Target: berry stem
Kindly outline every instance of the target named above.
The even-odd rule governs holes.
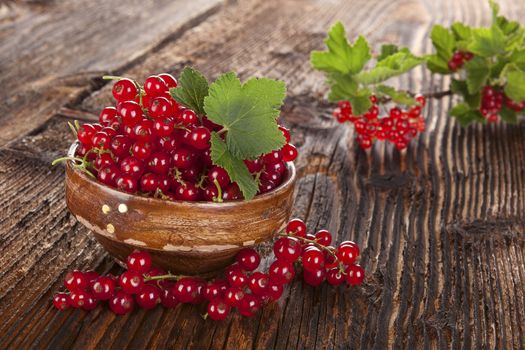
[[[220,203],[223,202],[222,197],[222,189],[217,179],[214,179],[213,182],[215,185],[217,189],[218,193],[216,198],[216,202]]]
[[[177,280],[182,278],[186,276],[179,275],[175,275],[168,273],[169,274],[153,276],[144,275],[144,281],[161,280],[169,279],[173,279]]]

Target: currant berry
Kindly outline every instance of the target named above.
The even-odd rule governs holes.
[[[100,131],[94,134],[91,140],[91,143],[93,147],[100,149],[109,149],[111,145],[111,138],[106,132]]]
[[[275,164],[281,162],[283,158],[283,154],[282,154],[281,150],[275,150],[263,156],[263,159],[266,164]]]
[[[199,150],[203,150],[209,148],[210,146],[210,142],[211,134],[209,130],[205,127],[200,126],[202,127],[197,127],[192,130],[189,136],[189,142],[191,146]]]
[[[114,295],[115,291],[115,282],[112,278],[105,276],[101,276],[96,279],[92,285],[92,293],[95,298],[99,300],[108,300]]]
[[[83,124],[78,128],[77,133],[77,138],[83,145],[90,146],[92,145],[91,141],[93,136],[96,132],[95,128],[90,124]]]
[[[115,99],[120,102],[123,101],[133,100],[137,96],[138,92],[136,84],[132,80],[125,78],[118,80],[114,85],[113,84],[112,93]]]
[[[207,307],[208,314],[211,319],[218,321],[226,319],[230,312],[231,308],[223,299],[217,298],[209,302],[208,306]]]
[[[282,151],[282,160],[286,162],[290,162],[295,160],[297,158],[298,152],[295,146],[289,143],[288,143],[283,146]]]
[[[95,169],[100,169],[106,166],[113,165],[115,164],[115,162],[112,157],[111,154],[107,153],[101,153],[103,154],[99,154],[96,158],[94,164]]]
[[[261,305],[261,302],[259,298],[252,294],[245,294],[238,308],[240,314],[246,317],[252,317],[259,309]]]
[[[351,264],[346,270],[346,280],[349,285],[360,285],[363,281],[365,276],[365,272],[363,268],[358,264]]]
[[[65,310],[69,308],[70,304],[70,298],[68,294],[64,293],[58,293],[54,295],[53,300],[53,305],[59,310]]]
[[[241,288],[237,287],[230,287],[226,290],[225,295],[225,302],[229,305],[233,307],[238,307],[242,304],[241,303],[245,296],[245,294]]]
[[[172,289],[178,301],[184,303],[192,303],[199,298],[199,285],[195,279],[187,277],[178,280]]]
[[[133,143],[132,139],[124,135],[116,135],[116,136],[112,138],[111,142],[110,147],[111,152],[116,156],[122,157],[125,156],[129,155],[130,148]]]
[[[170,101],[165,97],[160,96],[152,99],[149,105],[148,111],[149,111],[150,116],[157,119],[158,118],[164,118],[170,116],[172,109],[172,105]]]
[[[336,255],[341,262],[346,265],[349,265],[354,263],[359,255],[359,247],[353,242],[349,241],[345,241],[340,244],[336,251]]]
[[[179,169],[186,169],[190,167],[193,163],[192,152],[186,148],[182,147],[181,147],[177,149],[172,153],[172,157],[173,165]]]
[[[259,158],[258,158],[254,160],[244,160],[244,162],[248,169],[250,173],[256,173],[262,170],[264,165],[263,161]]]
[[[321,269],[324,267],[324,255],[318,247],[311,246],[306,248],[302,254],[302,263],[305,270],[313,271]]]
[[[280,299],[283,293],[283,284],[277,283],[271,280],[268,286],[267,295],[270,301],[276,301]]]
[[[161,297],[161,303],[164,307],[169,308],[173,308],[177,306],[179,302],[177,299],[175,294],[172,288],[167,288],[162,290]]]
[[[324,246],[328,246],[331,244],[332,240],[332,236],[330,232],[326,230],[322,229],[324,230],[319,230],[315,235],[315,240],[320,244]]]
[[[282,237],[275,242],[273,246],[273,250],[275,255],[277,259],[284,260],[292,263],[296,261],[300,256],[302,250],[300,242],[296,239],[291,237]]]
[[[242,288],[243,287],[247,284],[248,280],[247,276],[244,273],[240,268],[233,270],[228,274],[227,279],[230,285],[233,286]]]
[[[140,293],[137,294],[135,298],[137,303],[140,308],[148,310],[154,308],[157,304],[161,303],[161,292],[159,288],[155,286],[150,284],[145,284]]]
[[[133,156],[129,156],[121,161],[120,166],[120,171],[125,174],[132,176],[135,179],[139,179],[143,174],[145,170],[145,166],[143,162],[135,157]]]
[[[290,130],[285,127],[280,125],[279,128],[279,129],[282,133],[285,138],[286,143],[289,143],[291,139]]]
[[[306,283],[312,286],[318,286],[325,281],[326,273],[324,269],[314,270],[308,270],[304,269],[303,274],[303,278]]]
[[[332,268],[327,272],[326,277],[327,282],[331,285],[332,285],[336,286],[341,284],[345,281],[345,277],[338,268]]]
[[[166,73],[162,73],[158,75],[165,83],[168,88],[173,88],[177,87],[177,79],[170,74]]]
[[[139,123],[135,125],[134,130],[135,139],[145,141],[152,141],[154,137],[154,122],[150,120],[146,119],[142,119]]]
[[[142,192],[150,193],[154,193],[159,187],[159,182],[160,182],[159,178],[156,174],[150,173],[145,173],[140,179],[140,187]]]
[[[150,142],[138,140],[132,146],[131,151],[133,155],[134,156],[138,159],[141,160],[145,160],[149,158],[153,150],[152,144]]]
[[[143,275],[139,273],[134,271],[126,271],[120,275],[119,284],[123,291],[128,294],[137,294],[141,291],[144,286],[144,280]]]
[[[110,309],[117,315],[124,315],[132,311],[134,307],[134,300],[132,296],[122,291],[118,291],[110,300],[109,305]]]
[[[153,172],[160,175],[164,175],[168,173],[171,165],[171,161],[170,157],[167,153],[161,152],[156,152],[151,155],[148,162],[148,169]]]
[[[222,168],[217,166],[214,166],[209,170],[208,175],[208,180],[210,183],[214,183],[215,179],[219,184],[220,188],[225,188],[230,182],[231,181],[229,176],[225,169]]]
[[[194,111],[193,111],[189,109],[186,109],[176,116],[177,121],[185,126],[194,126],[198,124],[198,118]]]
[[[111,187],[115,187],[116,185],[116,178],[121,175],[118,169],[115,165],[109,165],[105,167],[104,167],[98,171],[97,175],[97,179],[102,183],[107,185]]]
[[[143,117],[143,112],[141,106],[137,102],[133,101],[126,101],[119,104],[117,109],[122,118],[122,123],[126,126],[133,127],[141,121]]]
[[[64,281],[64,285],[70,292],[81,291],[85,291],[89,286],[89,281],[83,272],[76,270],[69,272],[65,275]]]
[[[92,295],[88,293],[86,298],[84,299],[84,303],[82,307],[83,310],[90,311],[96,308],[96,307],[98,303],[97,299]]]
[[[295,218],[290,221],[287,225],[286,230],[287,233],[292,234],[299,237],[304,237],[306,233],[306,225],[301,219]]]
[[[207,284],[203,295],[206,300],[210,301],[217,298],[222,298],[224,295],[228,287],[228,283],[224,280],[216,280],[212,282]]]
[[[260,272],[254,272],[249,278],[248,285],[251,291],[255,294],[259,296],[263,296],[266,295],[268,288],[269,282],[269,278],[267,274]]]
[[[269,270],[269,276],[272,281],[279,284],[286,284],[293,280],[295,273],[292,263],[287,261],[278,259],[271,264]]]
[[[161,96],[167,92],[168,91],[168,87],[163,79],[158,76],[150,76],[145,80],[144,85],[144,89],[147,95],[152,97]]]
[[[90,297],[88,293],[82,290],[75,290],[77,291],[72,291],[70,295],[69,296],[69,306],[73,308],[83,308],[86,303],[86,300]]]
[[[178,200],[187,201],[198,201],[200,197],[200,189],[194,184],[188,182],[188,183],[178,185],[176,188],[175,192],[175,196]]]
[[[120,174],[115,180],[117,189],[121,191],[129,193],[133,193],[137,192],[138,188],[138,184],[137,180],[132,177],[131,175],[125,174]]]
[[[165,138],[170,136],[174,129],[175,124],[172,118],[161,118],[157,119],[154,123],[154,130],[156,135],[162,138]]]
[[[252,248],[244,248],[238,252],[236,256],[236,260],[241,268],[248,271],[252,271],[256,269],[259,265],[261,259],[259,254]]]
[[[139,273],[145,273],[149,271],[152,263],[151,258],[148,252],[144,251],[135,251],[128,255],[127,259],[127,263],[128,270],[133,271]]]

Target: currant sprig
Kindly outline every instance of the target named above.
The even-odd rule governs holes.
[[[366,39],[360,35],[353,44],[347,41],[344,27],[339,21],[331,28],[325,41],[328,50],[311,52],[312,67],[325,73],[330,87],[328,100],[340,103],[333,115],[341,122],[349,121],[355,124],[359,146],[370,149],[374,140],[389,140],[399,149],[406,148],[409,141],[424,129],[424,120],[418,113],[417,118],[410,118],[414,111],[424,107],[424,100],[416,99],[417,95],[383,84],[389,79],[406,73],[423,63],[433,73],[453,76],[449,90],[429,93],[423,96],[439,98],[453,93],[462,97],[464,101],[455,105],[450,112],[463,126],[473,122],[496,122],[500,120],[510,123],[516,123],[518,115],[523,115],[525,108],[525,26],[499,15],[499,7],[494,1],[489,0],[494,17],[490,27],[471,27],[461,23],[454,23],[449,29],[439,25],[434,26],[430,36],[436,53],[419,57],[411,53],[408,49],[389,44],[381,46],[379,53],[373,54]],[[395,116],[401,111],[402,118],[395,121],[400,127],[391,127],[392,110]],[[382,107],[386,113],[386,117],[380,117]],[[405,128],[407,122],[414,127]]]
[[[280,299],[283,293],[284,286],[293,280],[297,270],[302,268],[304,281],[309,285],[318,286],[326,280],[329,284],[336,286],[345,282],[351,286],[357,286],[363,282],[365,275],[364,269],[356,262],[359,255],[359,247],[354,242],[348,241],[343,242],[336,248],[331,246],[332,236],[328,230],[319,230],[315,235],[307,234],[304,222],[299,219],[293,219],[288,223],[284,232],[278,234],[273,249],[276,260],[272,262],[267,272],[257,271],[261,261],[259,253],[254,248],[244,248],[236,256],[236,262],[225,269],[224,276],[208,281],[200,277],[175,275],[153,266],[151,258],[147,252],[136,251],[127,256],[126,269],[120,276],[109,275],[101,276],[93,271],[82,272],[77,270],[67,273],[64,280],[64,285],[68,292],[56,293],[53,299],[54,306],[61,311],[70,308],[80,308],[88,311],[95,309],[100,301],[107,301],[110,309],[116,314],[123,315],[132,311],[136,305],[143,309],[152,309],[159,304],[167,308],[173,308],[182,303],[206,305],[206,311],[203,317],[215,320],[224,320],[235,308],[244,317],[251,317],[266,304]]]

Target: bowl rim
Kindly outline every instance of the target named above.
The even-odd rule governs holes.
[[[287,172],[287,176],[283,182],[276,188],[266,193],[256,196],[250,200],[246,200],[242,199],[222,202],[220,203],[204,201],[195,201],[167,200],[151,197],[141,196],[124,192],[118,190],[102,184],[96,181],[70,164],[74,161],[70,160],[66,162],[66,167],[82,178],[85,182],[86,180],[101,190],[109,193],[114,196],[119,196],[128,200],[140,201],[151,204],[156,203],[171,206],[186,206],[194,208],[200,208],[204,209],[215,208],[223,208],[236,207],[242,205],[247,205],[254,203],[263,202],[287,191],[289,187],[293,186],[296,180],[297,173],[296,168],[293,162],[286,162]],[[76,149],[80,143],[77,139],[71,145],[68,149],[67,156],[74,157]]]

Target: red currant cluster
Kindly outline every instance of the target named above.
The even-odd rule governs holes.
[[[231,181],[227,171],[213,164],[211,159],[210,144],[211,131],[221,132],[222,127],[212,122],[205,116],[199,116],[192,110],[179,105],[169,94],[169,89],[177,86],[177,81],[172,75],[164,73],[148,77],[142,86],[128,78],[122,78],[115,83],[112,90],[113,95],[117,102],[115,107],[107,107],[102,110],[99,117],[99,123],[80,125],[77,130],[77,138],[80,143],[74,159],[79,167],[94,175],[102,183],[129,193],[135,193],[175,200],[196,201],[202,200],[216,201],[242,199],[242,195],[237,184]],[[286,171],[286,162],[293,161],[297,156],[297,150],[291,143],[289,129],[279,126],[287,142],[282,148],[253,160],[246,160],[245,163],[252,174],[259,182],[259,193],[268,192],[281,184]],[[58,160],[70,159],[66,157]]]
[[[475,56],[470,52],[466,52],[456,51],[448,62],[448,67],[451,71],[455,72],[463,66],[465,62],[469,61]]]
[[[391,108],[388,115],[383,117],[379,117],[379,109],[376,96],[371,96],[372,107],[367,112],[362,115],[352,115],[352,107],[349,101],[340,101],[337,108],[333,112],[334,117],[341,123],[350,122],[354,124],[355,131],[357,132],[357,141],[361,148],[366,149],[371,148],[374,140],[387,140],[393,143],[397,149],[401,150],[406,148],[411,140],[417,136],[418,132],[424,131],[426,127],[425,120],[421,115],[422,109],[426,105],[426,100],[424,96],[420,96],[416,97],[418,105],[411,107],[407,110],[403,110],[398,107]]]
[[[244,248],[237,254],[235,263],[225,269],[225,278],[219,278],[208,282],[202,278],[171,275],[159,268],[153,267],[149,253],[136,250],[127,257],[127,270],[117,277],[112,275],[99,276],[95,271],[82,272],[75,270],[65,275],[64,284],[69,292],[57,293],[52,300],[57,309],[64,310],[70,307],[91,310],[95,308],[99,301],[108,301],[110,309],[120,316],[134,310],[135,304],[144,309],[151,309],[160,304],[167,308],[172,308],[181,303],[196,304],[207,303],[207,315],[214,320],[224,320],[235,307],[240,314],[247,317],[253,316],[264,304],[277,300],[282,296],[284,286],[292,281],[295,275],[296,264],[302,263],[305,282],[316,287],[325,280],[332,285],[339,285],[345,281],[350,285],[360,285],[365,277],[364,269],[356,263],[360,248],[352,241],[342,242],[337,248],[330,246],[333,237],[327,230],[320,230],[314,235],[306,234],[306,226],[301,219],[292,219],[287,226],[286,233],[279,234],[280,238],[275,241],[273,249],[277,259],[270,266],[268,273],[256,271],[261,261],[260,255],[253,248]]]
[[[517,112],[522,112],[525,108],[525,101],[518,103],[514,102],[513,100],[506,96],[504,92],[497,87],[485,86],[482,91],[482,98],[480,111],[482,115],[486,118],[489,123],[494,123],[499,121],[499,113],[503,106],[503,103],[505,103],[506,107]]]

